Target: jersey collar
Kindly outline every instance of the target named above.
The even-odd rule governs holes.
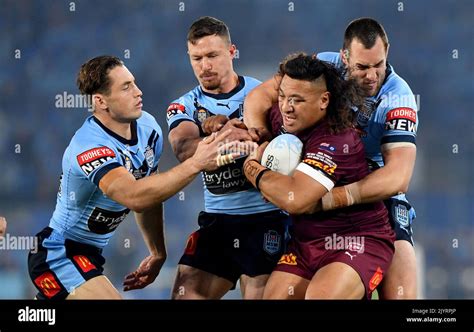
[[[245,85],[245,80],[242,76],[238,76],[239,82],[239,83],[234,89],[227,93],[214,94],[204,91],[200,85],[200,89],[203,94],[212,98],[221,100],[224,99],[228,99],[243,89]]]
[[[92,116],[93,120],[108,134],[116,139],[122,143],[127,145],[132,146],[136,145],[138,143],[137,130],[137,121],[135,120],[131,122],[131,134],[132,136],[130,140],[127,139],[119,135],[108,128],[98,119],[94,116]]]

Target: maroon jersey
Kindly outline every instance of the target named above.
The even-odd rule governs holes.
[[[311,177],[330,190],[335,186],[343,186],[360,180],[369,174],[369,169],[365,157],[364,146],[355,129],[349,128],[337,134],[331,134],[327,121],[323,120],[297,135],[303,143],[302,161],[296,169]],[[367,235],[372,234],[391,233],[391,228],[388,219],[388,214],[382,201],[377,203],[361,204],[326,212],[318,212],[314,214],[298,215],[292,216],[295,237],[301,241],[330,236],[336,233],[341,235],[363,233]],[[277,104],[269,113],[273,137],[285,132],[282,126],[282,118]]]

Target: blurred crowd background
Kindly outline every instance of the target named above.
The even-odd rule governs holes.
[[[345,26],[354,18],[365,16],[374,17],[384,25],[390,40],[389,62],[409,84],[420,102],[417,162],[408,197],[418,213],[414,228],[422,282],[419,294],[425,298],[474,298],[474,214],[473,201],[474,63],[473,58],[474,26],[473,22],[474,4],[471,0],[448,1],[308,0],[283,1],[279,0],[172,0],[54,1],[0,0],[0,215],[7,216],[9,236],[32,236],[47,225],[55,206],[63,152],[75,132],[89,114],[86,108],[60,108],[56,106],[57,95],[78,93],[75,83],[77,71],[82,63],[97,55],[108,54],[119,56],[131,70],[144,94],[144,109],[154,115],[167,135],[165,112],[169,103],[197,85],[187,56],[186,41],[187,31],[192,22],[201,16],[209,15],[224,20],[230,28],[232,39],[240,52],[233,66],[238,73],[266,80],[277,68],[278,62],[289,53],[300,51],[309,53],[340,50]],[[176,265],[182,253],[188,234],[197,227],[196,216],[203,206],[202,182],[199,178],[182,192],[182,201],[176,195],[165,203],[166,231],[168,259],[157,281],[144,290],[124,293],[125,298],[168,299]],[[125,275],[134,270],[147,252],[132,215],[122,224],[104,252],[106,258],[105,273],[119,289]],[[27,274],[27,250],[2,250],[0,256],[0,299],[31,298],[36,294]],[[177,163],[166,138],[160,169],[165,171]],[[241,297],[237,289],[227,297]]]

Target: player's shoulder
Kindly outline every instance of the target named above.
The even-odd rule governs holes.
[[[342,62],[340,56],[341,55],[337,52],[322,52],[317,54],[317,57],[319,60],[331,63],[337,67],[342,66]]]
[[[152,130],[161,130],[161,129],[155,117],[149,113],[145,111],[142,111],[142,115],[141,116],[137,121],[137,125],[145,128],[149,128]]]
[[[193,103],[195,99],[199,99],[200,98],[202,94],[202,90],[201,90],[199,85],[198,85],[182,95],[171,102],[170,104],[180,104],[186,106],[188,106]]]
[[[403,107],[412,109],[416,112],[418,107],[416,101],[415,97],[410,87],[406,81],[393,70],[393,67],[389,67],[390,72],[381,88],[378,98],[380,101],[379,108],[387,112],[395,108],[399,108]]]
[[[115,145],[108,135],[105,133],[95,121],[93,116],[89,116],[75,134],[72,138],[65,154],[72,158],[76,158],[82,154],[93,151],[97,149],[107,149],[100,152],[111,156],[115,156]]]
[[[413,93],[410,87],[406,81],[399,75],[394,71],[393,67],[389,65],[390,67],[390,71],[389,75],[384,83],[382,87],[382,93],[395,92],[400,93],[400,92],[408,94],[413,94]]]
[[[327,122],[316,128],[312,131],[309,138],[307,142],[308,147],[317,148],[324,150],[326,150],[330,153],[336,154],[340,153],[344,153],[344,149],[350,149],[351,147],[359,144],[360,139],[356,132],[353,128],[349,127],[334,133],[327,124]]]
[[[248,89],[252,89],[257,86],[261,84],[262,82],[259,80],[253,77],[247,76],[242,76],[244,80],[245,86]]]

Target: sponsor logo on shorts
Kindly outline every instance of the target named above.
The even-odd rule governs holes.
[[[276,253],[280,250],[281,244],[281,236],[274,230],[269,230],[268,232],[264,234],[264,238],[263,247],[264,251],[272,255]]]
[[[280,259],[277,264],[293,265],[297,265],[297,256],[291,253],[287,254],[284,254]]]
[[[383,272],[381,268],[379,267],[377,267],[377,269],[373,276],[371,278],[369,282],[369,287],[370,291],[372,291],[379,285],[383,278]]]
[[[189,255],[194,255],[197,247],[197,242],[199,237],[199,233],[197,232],[193,232],[188,238],[185,249],[184,254]]]
[[[78,155],[77,158],[79,165],[83,171],[87,176],[91,173],[109,160],[115,158],[115,154],[114,151],[106,147],[102,147],[98,148],[94,148],[86,151]]]
[[[36,285],[46,297],[51,298],[60,292],[61,288],[59,284],[54,276],[51,272],[45,272],[34,280],[34,282]]]
[[[408,210],[406,206],[402,204],[398,204],[394,206],[394,217],[397,222],[403,227],[408,227],[410,223],[409,211]]]
[[[93,263],[92,265],[91,261],[88,258],[88,257],[81,255],[75,255],[77,256],[73,256],[73,259],[77,264],[82,271],[82,272],[86,273],[97,268],[96,267]]]
[[[177,103],[173,103],[171,104],[170,104],[167,110],[167,120],[168,120],[172,117],[181,114],[185,114],[185,106],[181,104]]]

